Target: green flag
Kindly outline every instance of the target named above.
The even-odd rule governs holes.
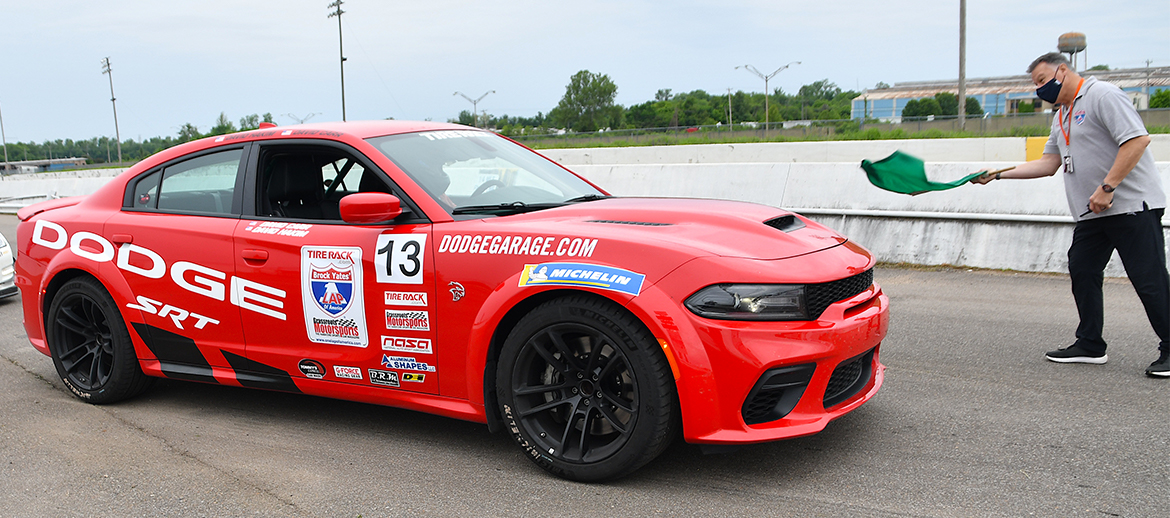
[[[925,173],[924,162],[920,159],[900,151],[896,151],[889,156],[876,162],[863,160],[861,166],[866,172],[869,180],[876,187],[893,192],[912,195],[920,194],[924,192],[945,190],[960,186],[981,175],[982,172],[971,174],[961,179],[951,182],[936,182],[928,180]]]

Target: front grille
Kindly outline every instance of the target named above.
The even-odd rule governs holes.
[[[816,320],[827,307],[833,303],[852,297],[868,289],[873,283],[873,271],[870,269],[862,273],[840,280],[817,284],[810,284],[806,286],[806,306],[808,310],[810,320]]]
[[[790,413],[799,401],[816,368],[815,363],[770,369],[762,375],[745,400],[741,412],[745,423],[751,425],[777,420]]]
[[[825,392],[823,406],[827,409],[850,398],[867,385],[871,376],[874,350],[871,350],[861,355],[845,361],[838,365],[832,374]]]

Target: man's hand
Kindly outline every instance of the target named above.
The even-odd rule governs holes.
[[[984,185],[994,180],[996,175],[991,174],[985,171],[983,174],[974,178],[969,182]]]
[[[1089,200],[1089,209],[1094,213],[1099,213],[1112,207],[1113,193],[1106,193],[1100,185],[1098,187],[1091,196]]]

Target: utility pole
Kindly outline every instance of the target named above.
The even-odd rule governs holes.
[[[0,175],[7,174],[8,164],[9,160],[6,145],[6,136],[4,132],[2,116],[2,112],[0,112],[0,141],[3,145],[4,155],[4,167]]]
[[[754,67],[750,65],[737,66],[736,69],[743,68],[764,80],[765,84],[765,133],[767,133],[768,127],[770,122],[769,117],[768,98],[769,100],[768,81],[777,74],[795,64],[799,65],[802,62],[796,61],[787,64],[766,75],[760,72]]]
[[[473,123],[475,127],[478,127],[478,117],[477,104],[488,95],[496,92],[492,90],[485,93],[478,98],[477,99],[473,99],[459,91],[457,91],[452,95],[458,95],[463,97],[473,104],[472,117],[473,115]],[[485,111],[485,120],[486,118],[486,109]]]
[[[966,27],[966,0],[960,0],[959,47],[959,68],[958,91],[958,127],[959,131],[963,131],[965,125],[966,89],[965,81]]]
[[[1146,109],[1149,109],[1150,105],[1150,76],[1151,78],[1150,65],[1152,64],[1152,60],[1147,59],[1145,62],[1146,64],[1146,72],[1147,78],[1145,88]]]
[[[731,89],[729,86],[728,91],[728,103],[729,125],[729,131],[734,129],[733,121],[732,102],[732,96]]]
[[[344,123],[346,120],[345,96],[344,79],[344,63],[346,59],[344,56],[343,47],[342,24],[341,17],[344,12],[341,8],[344,0],[335,0],[327,6],[335,9],[328,14],[327,18],[337,17],[339,30],[339,46],[340,68],[342,116]]]
[[[116,134],[118,163],[122,163],[122,155],[120,145],[120,134],[118,126],[116,111],[116,105],[113,85],[112,80],[112,70],[108,56],[102,60],[103,69],[102,73],[109,76],[109,80],[111,93],[111,104],[112,102]]]

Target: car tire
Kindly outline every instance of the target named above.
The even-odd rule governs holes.
[[[47,341],[57,372],[65,386],[78,398],[93,404],[113,403],[139,394],[148,388],[152,380],[142,372],[127,329],[115,302],[100,282],[88,277],[80,277],[66,282],[54,296],[46,320]]]
[[[556,476],[579,481],[597,481],[625,476],[655,458],[668,447],[675,434],[678,404],[670,366],[661,348],[646,327],[630,313],[606,299],[590,295],[573,295],[544,302],[522,318],[509,334],[502,347],[497,370],[496,387],[500,413],[510,434],[533,462]]]

